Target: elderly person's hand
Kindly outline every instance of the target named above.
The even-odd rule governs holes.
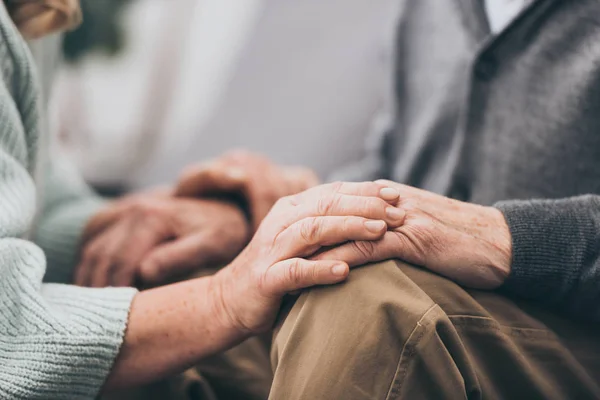
[[[236,329],[249,334],[264,332],[272,326],[284,295],[311,286],[337,283],[345,279],[350,268],[344,258],[321,260],[309,260],[311,256],[323,248],[351,241],[376,241],[382,238],[387,230],[399,227],[403,220],[403,214],[388,202],[397,202],[398,192],[383,185],[372,183],[339,183],[319,186],[297,195],[282,198],[275,205],[265,219],[247,248],[227,267],[216,274],[215,279],[223,308],[218,314],[226,315]]]
[[[317,285],[335,284],[348,278],[349,267],[345,260],[327,260],[313,261],[308,259],[323,248],[355,240],[364,241],[381,239],[388,228],[396,228],[402,223],[403,214],[391,204],[398,201],[398,191],[376,183],[340,183],[320,186],[297,195],[283,198],[274,206],[247,247],[234,261],[214,275],[193,279],[140,292],[133,301],[124,343],[106,385],[107,389],[144,384],[173,374],[207,356],[231,347],[253,335],[265,332],[272,328],[284,297],[288,293]]]
[[[511,235],[503,215],[498,209],[457,201],[426,191],[388,181],[378,181],[400,191],[400,200],[396,206],[406,214],[403,225],[386,233],[383,239],[377,242],[352,242],[318,255],[315,259],[324,260],[345,259],[353,266],[375,261],[397,258],[429,269],[456,281],[464,286],[483,289],[493,289],[499,287],[510,274],[512,251]]]
[[[310,169],[299,167],[285,167],[274,164],[264,157],[244,151],[232,151],[214,161],[189,167],[182,173],[175,191],[176,196],[189,197],[198,197],[214,194],[233,194],[241,196],[247,204],[253,228],[256,229],[274,204],[279,198],[301,192],[320,183],[318,178]]]
[[[225,264],[235,257],[246,244],[249,238],[249,227],[243,212],[233,204],[220,200],[175,198],[167,195],[141,194],[119,200],[92,219],[86,231],[80,262],[75,271],[75,284],[94,287],[115,286],[130,286],[139,281],[145,284],[160,283],[167,279],[191,272],[198,268]]]

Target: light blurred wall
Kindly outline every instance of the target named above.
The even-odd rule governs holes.
[[[131,34],[128,52],[117,62],[96,57],[89,59],[82,68],[68,70],[61,76],[57,97],[60,130],[88,179],[100,184],[123,183],[137,188],[172,180],[185,164],[214,157],[231,148],[245,148],[263,153],[282,163],[308,165],[324,176],[343,164],[360,158],[366,134],[382,100],[383,87],[390,73],[390,46],[397,0],[178,0],[141,0],[130,9],[125,21]],[[134,156],[139,151],[146,153],[144,157]]]

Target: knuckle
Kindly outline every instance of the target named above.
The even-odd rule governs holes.
[[[419,206],[419,202],[416,198],[412,197],[401,197],[398,205],[401,207],[407,212],[417,211]]]
[[[380,190],[387,186],[383,184],[378,182],[366,181],[367,182],[362,182],[361,184],[364,188],[365,193],[376,193]]]
[[[387,203],[383,200],[378,198],[368,197],[359,197],[354,201],[357,201],[360,208],[364,210],[377,210],[384,209],[387,205]]]
[[[335,192],[339,192],[343,187],[343,185],[344,185],[342,181],[335,181],[329,185],[330,189]]]
[[[299,259],[293,259],[288,262],[287,274],[286,279],[291,283],[295,285],[302,283],[302,270]]]
[[[305,277],[308,281],[307,283],[311,285],[313,285],[319,283],[319,268],[314,265],[312,265],[307,268],[305,268]]]
[[[259,293],[270,293],[273,289],[273,283],[276,285],[281,285],[284,283],[276,281],[278,280],[273,280],[268,270],[266,272],[250,271],[250,281],[256,282],[256,286]]]
[[[313,218],[307,218],[300,223],[299,230],[299,234],[303,241],[309,245],[313,245],[318,244],[322,231],[322,224],[319,219]]]
[[[440,241],[435,239],[435,235],[432,235],[432,231],[434,227],[434,222],[427,218],[419,218],[403,229],[403,232],[406,238],[409,242],[412,250],[414,261],[418,264],[423,264],[429,255],[436,254],[441,250],[441,245]]]
[[[320,197],[317,201],[317,213],[320,215],[329,215],[331,212],[339,202],[339,195],[334,195],[332,196],[326,196]]]
[[[348,233],[352,230],[355,225],[355,221],[356,221],[355,217],[349,216],[344,216],[342,220],[342,222],[341,226],[344,232]]]
[[[354,247],[356,251],[361,257],[365,258],[369,258],[373,256],[375,252],[375,243],[368,241],[358,241],[356,242],[352,242]]]

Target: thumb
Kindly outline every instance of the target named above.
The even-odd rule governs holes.
[[[325,260],[307,260],[299,258],[295,258],[282,261],[275,264],[268,270],[265,281],[267,290],[273,295],[281,296],[287,293],[318,285],[326,285],[339,283],[347,278],[349,272],[349,268],[347,264],[339,261]]]
[[[141,278],[144,282],[153,284],[161,282],[170,277],[186,273],[205,264],[210,258],[211,249],[207,245],[208,242],[203,235],[192,235],[175,240],[158,246],[149,253],[140,263],[139,272]]]

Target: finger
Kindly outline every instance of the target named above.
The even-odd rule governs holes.
[[[285,229],[276,239],[274,249],[282,253],[276,255],[277,259],[283,259],[293,257],[300,257],[312,255],[322,247],[335,245],[349,241],[378,240],[385,234],[387,227],[385,221],[377,220],[370,220],[365,218],[352,216],[335,216],[331,217],[309,217],[298,222]]]
[[[284,204],[275,212],[277,217],[283,222],[283,228],[287,227],[296,222],[308,217],[323,216],[357,216],[373,220],[381,220],[385,221],[389,228],[395,228],[403,225],[406,214],[404,210],[394,206],[382,199],[375,197],[358,196],[342,194],[329,194],[322,197],[317,197],[313,196],[311,200],[307,199],[304,203],[292,208],[288,204]]]
[[[299,258],[294,258],[287,260],[281,261],[273,265],[269,270],[265,279],[265,285],[268,291],[274,295],[278,296],[282,296],[287,293],[318,285],[327,285],[339,283],[347,278],[349,272],[349,268],[347,264],[337,261],[322,260],[318,261],[307,260]]]
[[[91,271],[92,267],[96,264],[94,257],[91,253],[87,246],[83,250],[79,262],[74,271],[73,280],[75,285],[84,287],[87,286],[88,279],[88,275],[92,276],[91,275]]]
[[[285,186],[285,182],[279,168],[273,165],[266,157],[243,150],[234,150],[227,153],[220,159],[221,169],[225,171],[232,171],[234,176],[240,177],[239,184],[234,190],[241,195],[247,203],[253,228],[256,229],[260,223],[268,213],[275,202],[281,197],[286,195]]]
[[[100,234],[118,221],[121,216],[126,212],[127,212],[131,205],[130,199],[124,199],[122,200],[118,200],[110,203],[105,207],[96,212],[87,224],[83,233],[82,242],[85,243],[90,239]]]
[[[241,190],[248,176],[243,169],[235,166],[226,165],[222,163],[214,163],[212,164],[194,167],[185,172],[180,179],[175,190],[175,195],[182,197],[195,197],[209,193],[222,192],[233,192]]]
[[[242,196],[246,199],[250,213],[253,231],[256,231],[258,227],[277,201],[284,196],[291,194],[290,189],[281,168],[260,159],[247,165],[248,171],[248,178],[241,189]]]
[[[244,196],[247,200],[250,211],[252,228],[254,233],[256,231],[261,223],[277,201],[279,197],[276,192],[271,192],[263,187],[263,189],[259,189],[255,186],[246,186],[244,192]]]
[[[141,261],[160,243],[169,238],[172,234],[171,230],[164,229],[163,224],[159,224],[158,220],[148,219],[139,219],[134,225],[127,240],[123,241],[120,248],[116,252],[112,260],[111,270],[109,274],[109,281],[111,285],[117,287],[132,286],[136,278],[136,272],[140,266]]]
[[[399,258],[403,252],[402,248],[403,246],[398,237],[398,235],[392,232],[387,232],[380,241],[361,241],[349,242],[325,251],[310,258],[316,260],[328,260],[332,261],[337,260],[345,262],[352,268],[369,263],[382,261],[394,258]]]
[[[108,238],[105,233],[104,233],[97,236],[94,240],[87,244],[82,253],[82,256],[80,262],[76,268],[75,275],[75,284],[79,286],[88,287],[90,286],[95,269],[98,268],[101,263],[101,256],[100,249],[104,248]]]
[[[189,236],[158,246],[142,259],[140,266],[140,276],[145,283],[154,284],[159,283],[171,277],[187,273],[196,268],[205,265],[210,262],[210,255],[213,250],[209,244],[214,243],[202,234]]]
[[[118,249],[122,246],[122,242],[126,241],[130,233],[131,226],[131,222],[128,220],[123,223],[119,224],[102,235],[106,236],[105,241],[103,241],[101,250],[98,250],[99,256],[95,259],[99,261],[92,267],[87,284],[88,287],[102,288],[108,286],[110,281],[109,277]]]
[[[98,268],[102,268],[101,263],[102,265],[103,251],[106,249],[113,231],[120,229],[120,224],[116,224],[105,232],[98,235],[87,243],[83,249],[81,256],[81,259],[75,270],[74,279],[76,285],[85,287],[89,287],[91,284],[94,271]]]
[[[261,155],[242,150],[234,150],[225,155],[224,158],[230,168],[236,168],[244,173],[244,179],[240,189],[241,194],[247,201],[252,220],[252,224],[255,229],[268,213],[276,201],[287,194],[285,179],[281,171],[281,167],[277,166],[272,163],[265,157]]]
[[[373,182],[336,182],[333,183],[317,186],[302,193],[300,198],[305,199],[310,196],[322,196],[334,193],[358,196],[378,197],[392,204],[396,204],[400,198],[400,194],[399,190],[392,186],[387,185],[383,183]]]

